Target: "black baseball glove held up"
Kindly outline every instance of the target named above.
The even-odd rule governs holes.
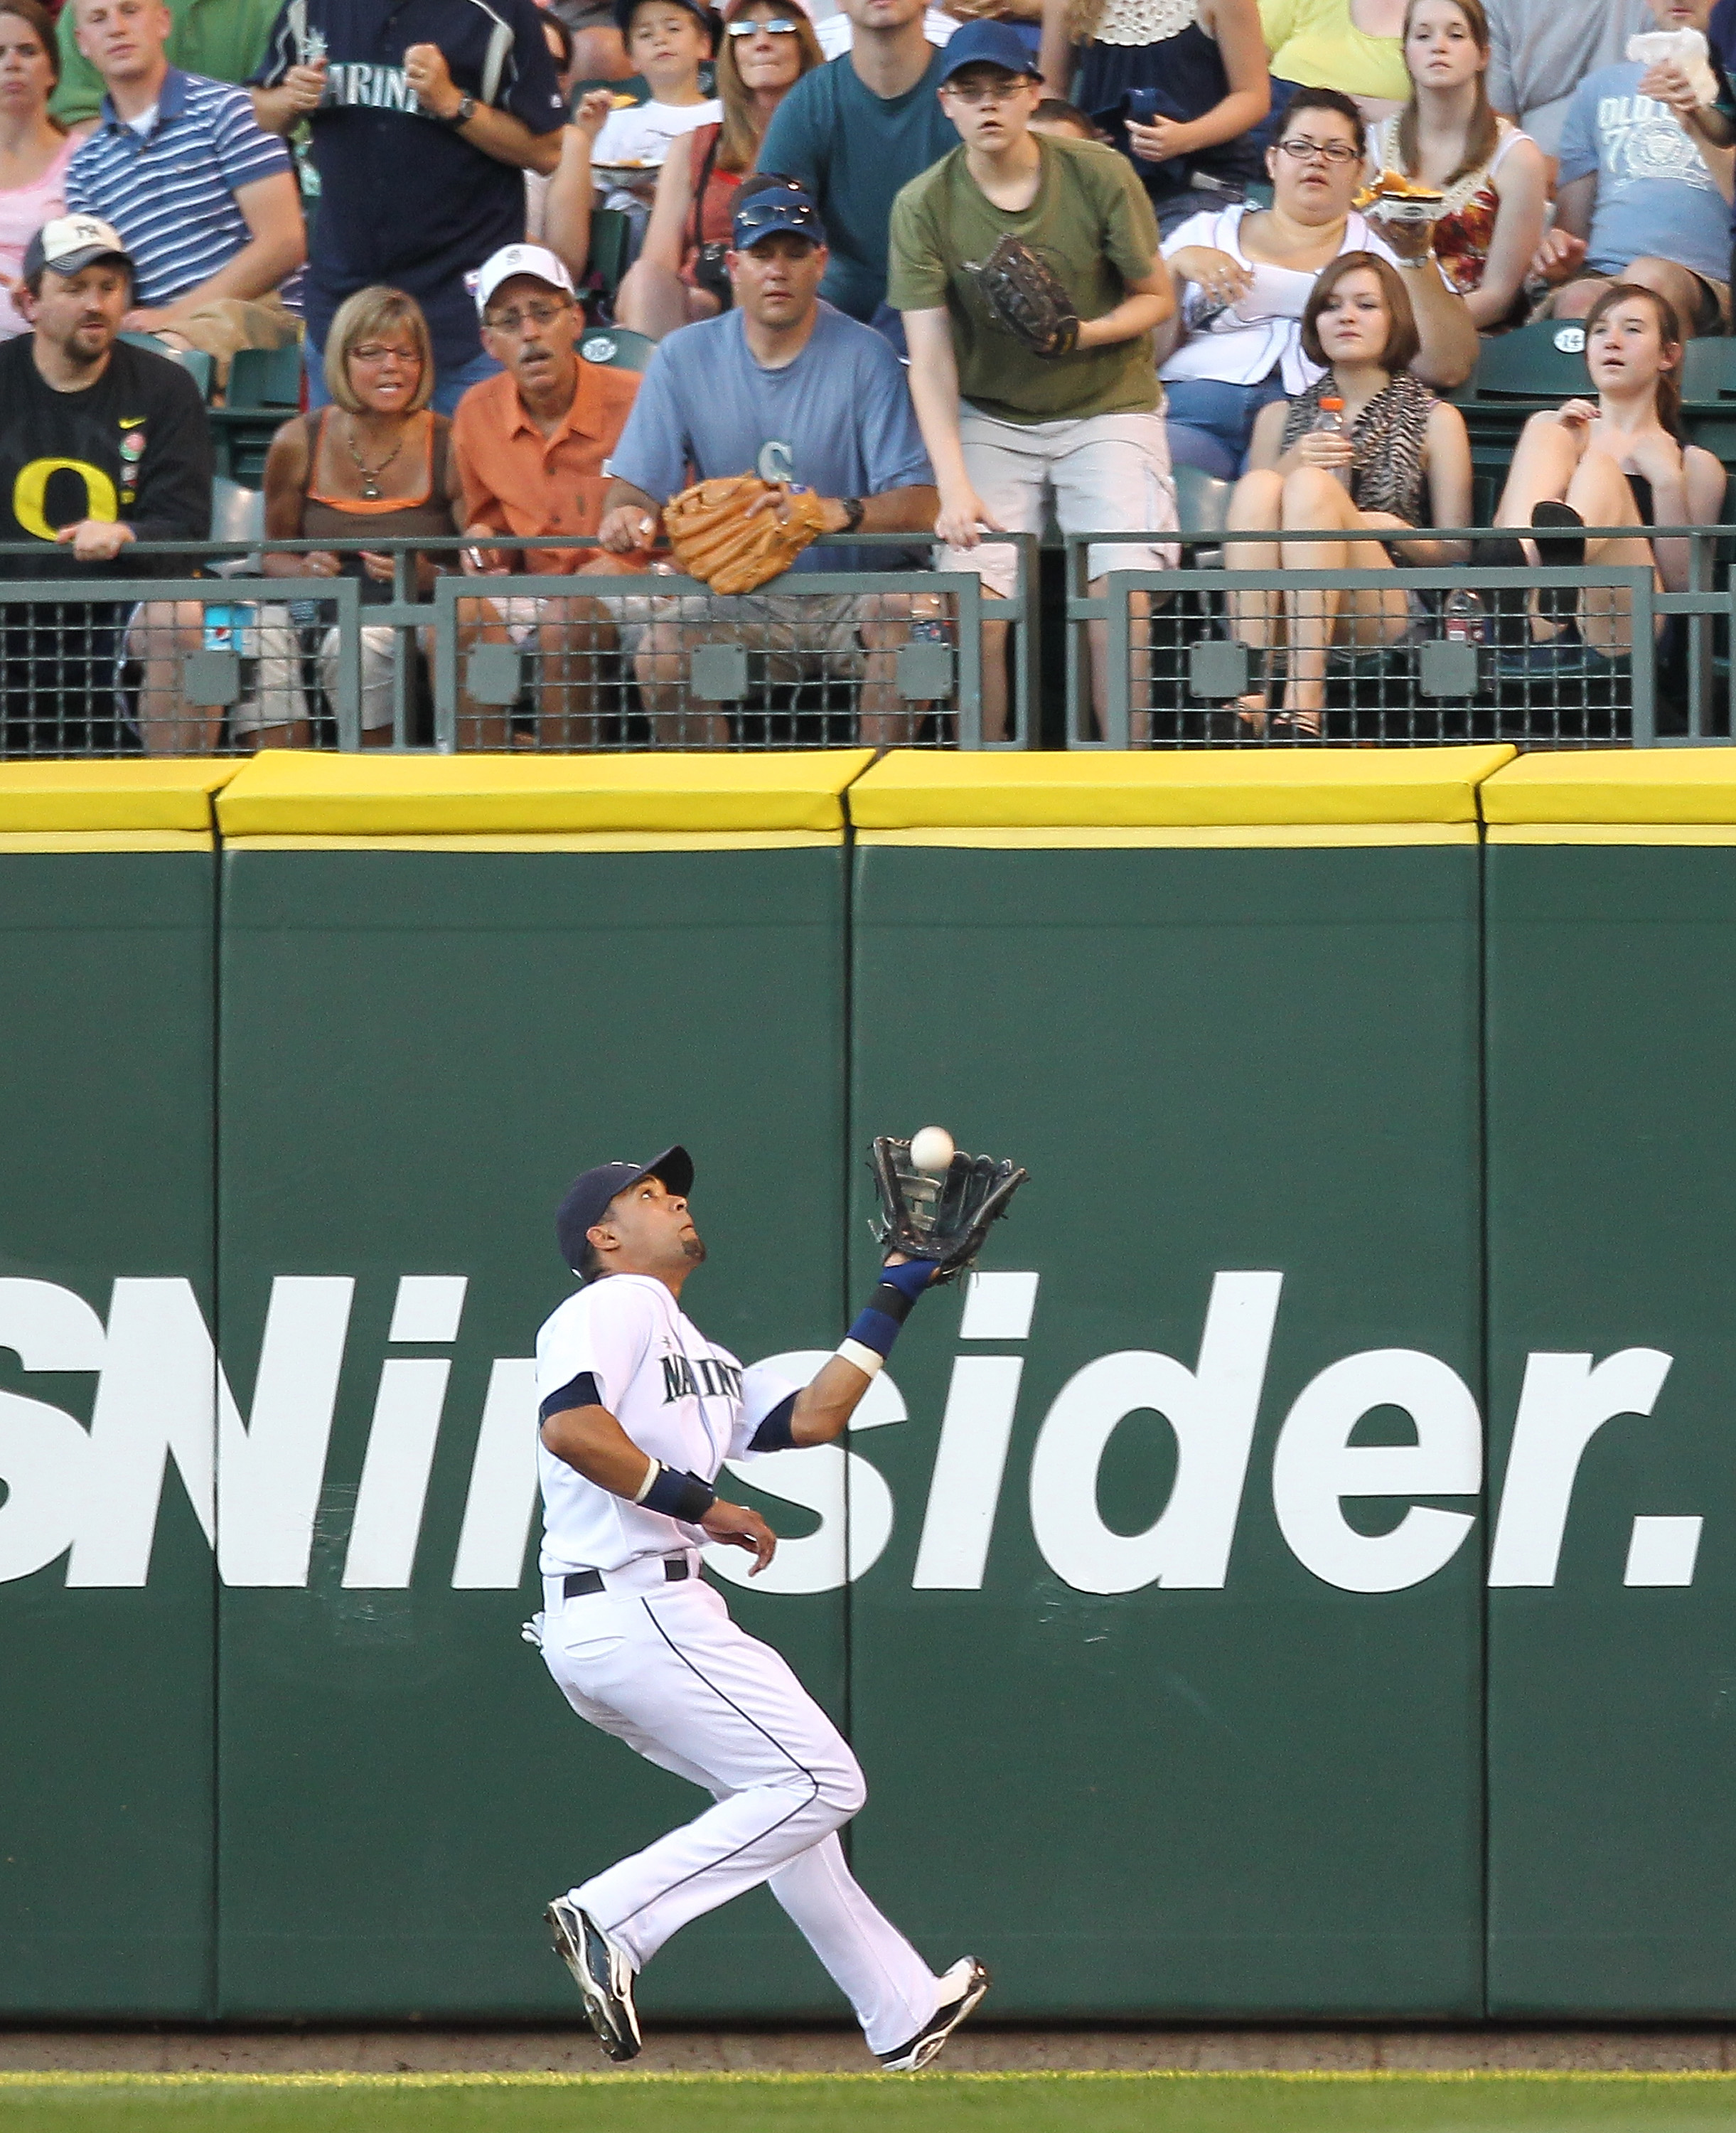
[[[956,1152],[947,1171],[934,1173],[921,1171],[911,1163],[910,1140],[879,1136],[873,1142],[872,1164],[882,1215],[875,1233],[883,1249],[935,1264],[931,1286],[952,1281],[971,1266],[983,1246],[992,1222],[1007,1214],[1013,1194],[1029,1173],[1012,1163]]]
[[[1069,292],[1057,276],[1019,239],[1003,234],[984,262],[964,263],[998,323],[1040,358],[1050,359],[1071,353],[1077,344],[1080,321]]]

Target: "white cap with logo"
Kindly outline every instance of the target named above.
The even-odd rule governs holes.
[[[102,258],[118,258],[131,270],[134,265],[118,231],[110,224],[94,217],[75,214],[52,219],[41,227],[30,240],[22,266],[22,278],[30,282],[48,267],[69,277]]]
[[[576,292],[568,271],[558,257],[545,247],[529,243],[514,243],[498,250],[483,264],[477,279],[475,292],[478,312],[483,312],[496,290],[507,280],[517,276],[529,276],[541,280],[572,297]]]

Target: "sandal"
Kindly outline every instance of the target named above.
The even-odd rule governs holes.
[[[1575,508],[1565,503],[1546,498],[1534,505],[1531,516],[1541,567],[1583,568],[1586,552],[1583,518]],[[1580,590],[1575,587],[1552,586],[1536,590],[1537,614],[1551,619],[1564,619],[1577,614]],[[1563,529],[1545,534],[1543,528]],[[1578,529],[1577,534],[1565,529]]]

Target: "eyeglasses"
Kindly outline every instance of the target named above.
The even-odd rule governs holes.
[[[516,337],[528,330],[545,330],[561,316],[568,306],[564,304],[538,304],[527,306],[523,312],[513,311],[487,318],[485,321],[490,330]]]
[[[736,21],[726,26],[728,36],[733,39],[748,38],[762,32],[771,36],[799,35],[796,24],[781,18],[765,21]]]
[[[410,368],[421,368],[423,359],[417,351],[369,343],[359,345],[349,350],[349,359],[370,367],[378,366],[390,362]]]
[[[1294,137],[1276,143],[1279,151],[1297,161],[1317,159],[1338,166],[1360,163],[1363,159],[1363,151],[1344,142],[1320,142],[1301,137]]]
[[[1010,102],[1018,93],[1032,86],[1027,78],[1014,77],[1000,83],[966,84],[954,80],[941,84],[944,93],[971,107],[987,104],[999,105]]]

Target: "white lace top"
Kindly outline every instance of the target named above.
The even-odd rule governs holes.
[[[1198,0],[1106,0],[1092,33],[1096,42],[1131,47],[1150,46],[1175,36],[1198,20]]]

